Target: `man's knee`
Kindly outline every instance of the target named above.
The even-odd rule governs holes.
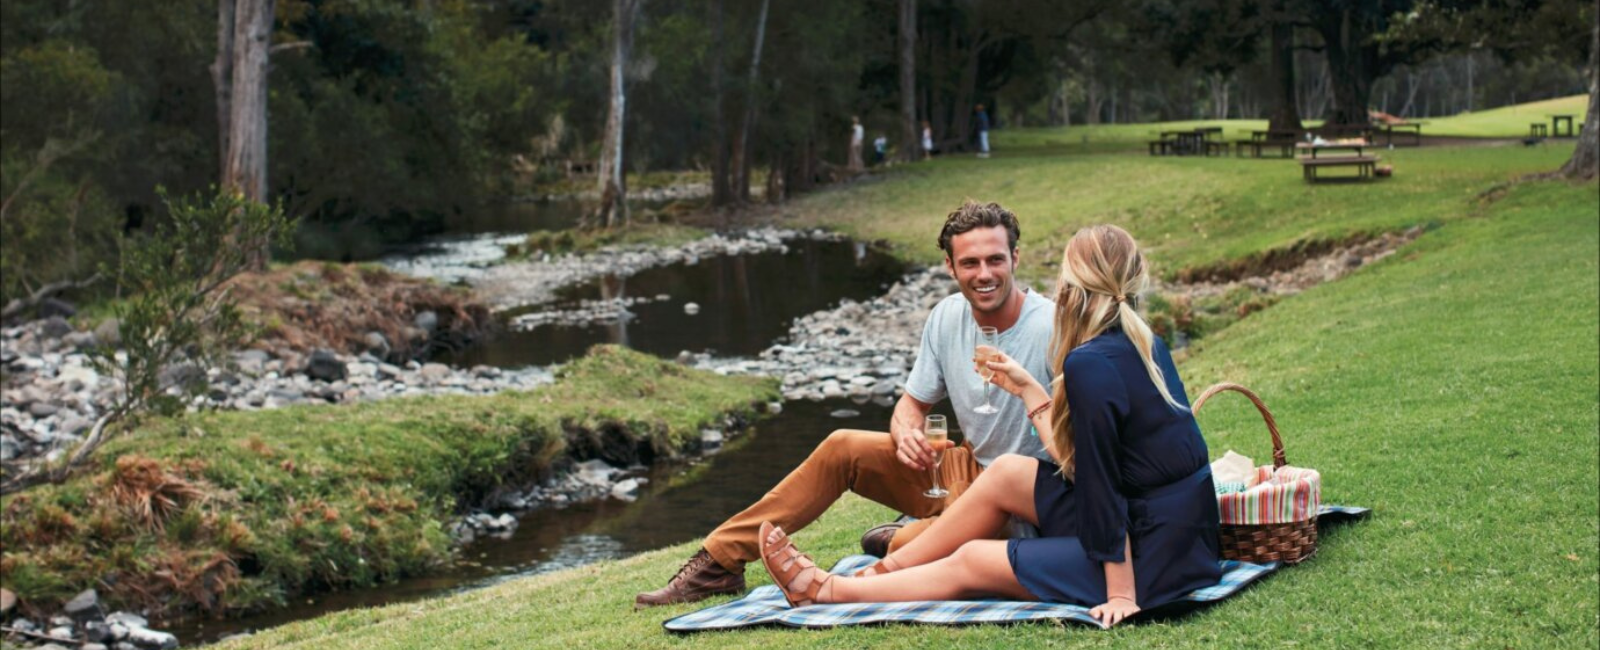
[[[885,434],[851,429],[841,429],[831,432],[818,446],[811,456],[820,460],[846,460],[853,459],[887,445],[892,448]]]

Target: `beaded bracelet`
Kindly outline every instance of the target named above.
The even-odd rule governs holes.
[[[1045,402],[1028,412],[1027,419],[1031,421],[1035,417],[1047,409],[1052,405],[1052,400],[1048,399]]]

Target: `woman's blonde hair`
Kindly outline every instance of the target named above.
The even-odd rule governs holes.
[[[1187,410],[1170,394],[1163,373],[1153,357],[1154,333],[1137,312],[1134,303],[1148,284],[1148,266],[1131,235],[1117,226],[1101,225],[1083,229],[1075,234],[1064,249],[1057,289],[1055,334],[1051,349],[1055,369],[1061,370],[1069,353],[1113,326],[1120,325],[1138,352],[1154,384],[1167,403],[1178,409]],[[1075,474],[1074,454],[1075,447],[1064,378],[1057,375],[1052,392],[1052,448],[1062,465],[1062,473],[1070,478]]]

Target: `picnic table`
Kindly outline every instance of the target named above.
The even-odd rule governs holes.
[[[1419,122],[1400,122],[1398,123],[1385,123],[1377,126],[1376,130],[1384,133],[1385,137],[1385,144],[1389,146],[1394,146],[1394,131],[1399,130],[1405,131],[1409,130],[1412,137],[1411,146],[1421,146],[1421,132],[1423,123]]]
[[[1358,174],[1356,179],[1365,180],[1374,177],[1379,156],[1373,155],[1366,155],[1366,151],[1373,147],[1373,143],[1364,140],[1356,142],[1301,143],[1295,145],[1298,152],[1310,154],[1297,157],[1302,167],[1304,179],[1308,182],[1316,182],[1318,170],[1325,168],[1346,167],[1356,167]],[[1349,152],[1354,155],[1337,155],[1318,158],[1318,152]]]
[[[1159,140],[1148,141],[1150,155],[1210,155],[1219,148],[1225,156],[1228,143],[1212,140],[1211,135],[1221,136],[1222,127],[1201,127],[1196,129],[1182,130],[1167,130],[1158,132]]]
[[[1250,140],[1240,139],[1235,142],[1235,154],[1242,157],[1247,147],[1252,150],[1253,157],[1261,158],[1264,148],[1278,148],[1282,156],[1286,158],[1291,156],[1293,149],[1300,141],[1305,131],[1299,130],[1252,130]]]
[[[1547,116],[1551,118],[1551,124],[1550,133],[1551,137],[1573,137],[1575,136],[1574,127],[1575,114],[1552,114]],[[1565,123],[1565,135],[1563,136],[1561,125]]]

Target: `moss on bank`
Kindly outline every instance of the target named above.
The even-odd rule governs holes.
[[[566,459],[604,457],[614,461],[675,455],[729,413],[751,415],[755,406],[777,395],[769,379],[719,377],[614,346],[598,346],[565,368],[554,384],[529,392],[479,397],[435,396],[342,406],[295,407],[259,412],[216,412],[144,423],[136,432],[103,448],[98,466],[63,485],[41,487],[0,501],[0,579],[30,607],[50,607],[91,586],[114,602],[169,611],[197,608],[214,611],[252,608],[310,591],[370,585],[426,571],[452,555],[442,522],[497,487],[539,478]]]

